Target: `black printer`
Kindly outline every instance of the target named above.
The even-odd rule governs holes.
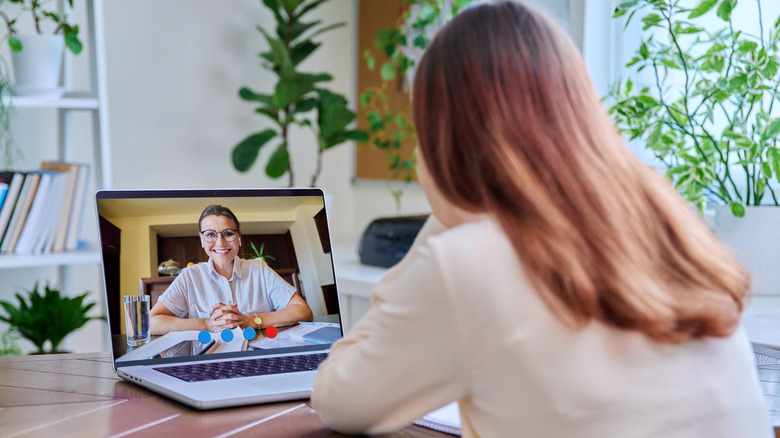
[[[427,219],[428,215],[379,218],[372,221],[364,231],[361,237],[358,250],[361,263],[375,266],[390,267],[396,264],[405,256],[423,225]]]

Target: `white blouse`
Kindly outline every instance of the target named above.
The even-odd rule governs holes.
[[[274,311],[286,307],[296,290],[283,279],[262,260],[246,260],[235,257],[232,278],[229,280],[217,273],[210,258],[208,262],[190,266],[184,269],[157,300],[178,317],[197,318],[208,318],[213,305],[221,302],[227,304],[237,304],[239,311],[246,315]]]

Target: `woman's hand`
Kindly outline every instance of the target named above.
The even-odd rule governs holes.
[[[238,310],[236,305],[232,304],[225,304],[220,302],[214,305],[211,310],[211,314],[209,318],[205,319],[206,327],[209,332],[217,332],[226,329],[233,329],[244,324],[245,316]]]

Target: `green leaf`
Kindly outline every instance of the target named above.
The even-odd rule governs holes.
[[[662,18],[658,15],[654,13],[651,13],[642,18],[642,22],[644,23],[643,30],[647,30],[651,27],[655,26],[662,21]]]
[[[296,16],[301,17],[321,4],[329,0],[315,0],[311,2],[302,7],[301,9],[297,11]]]
[[[289,15],[294,15],[295,11],[305,0],[278,0],[280,5],[285,11]]]
[[[241,172],[246,172],[253,166],[259,154],[260,149],[269,141],[278,135],[276,131],[269,129],[258,133],[250,135],[237,145],[234,148],[232,152],[232,163],[235,169]]]
[[[294,22],[291,27],[286,27],[285,32],[279,35],[280,39],[292,42],[302,35],[306,31],[321,23],[321,19],[313,22],[306,23],[298,21]]]
[[[19,52],[21,51],[23,47],[21,42],[17,37],[13,36],[9,36],[8,41],[8,43],[13,52]]]
[[[78,38],[78,26],[75,26],[71,29],[67,28],[64,36],[65,40],[65,45],[75,56],[81,53],[83,47],[81,42]]]
[[[323,27],[314,32],[309,35],[308,35],[307,39],[311,39],[319,35],[327,32],[337,28],[346,26],[346,22],[340,22]]]
[[[359,97],[359,101],[361,108],[366,108],[369,103],[373,98],[375,96],[375,92],[373,91],[369,91],[362,93]]]
[[[280,71],[290,67],[291,62],[289,53],[282,40],[274,38],[258,25],[257,28],[266,39],[271,50],[260,55]]]
[[[263,115],[278,123],[280,122],[279,117],[279,113],[271,107],[269,106],[261,106],[256,109],[255,112]]]
[[[239,91],[239,95],[242,100],[258,102],[271,106],[273,105],[272,95],[254,93],[253,91],[246,87],[242,87]]]
[[[352,140],[360,143],[370,141],[370,135],[364,131],[360,130],[350,130],[345,133],[345,137],[350,140]]]
[[[733,0],[723,0],[717,10],[716,15],[725,21],[729,21],[733,8],[733,7],[736,2]]]
[[[643,60],[644,59],[646,60],[649,56],[649,51],[647,46],[646,43],[643,42],[640,47],[639,52],[639,53]]]
[[[696,26],[687,26],[689,27],[684,27],[680,29],[679,33],[682,34],[687,34],[687,35],[700,33],[704,31],[705,30],[701,28]]]
[[[288,150],[285,143],[282,142],[270,158],[265,169],[268,176],[274,179],[281,177],[290,169],[290,158]]]
[[[769,161],[771,167],[779,184],[780,182],[780,151],[776,148],[772,147],[767,150],[767,157]]]
[[[320,134],[324,142],[324,147],[329,147],[346,140],[343,136],[344,130],[354,119],[354,113],[348,108],[346,99],[342,96],[323,89],[318,90],[319,98],[319,105],[317,122],[320,130]]]
[[[273,106],[281,109],[285,108],[306,94],[314,90],[314,84],[308,81],[304,81],[297,77],[293,77],[291,78],[280,78],[275,87],[273,98]]]
[[[630,0],[626,1],[622,1],[615,6],[615,10],[612,14],[612,18],[621,17],[630,11],[639,1],[637,0]]]
[[[286,19],[282,15],[280,11],[281,7],[278,0],[262,0],[264,5],[270,10],[272,11],[276,19],[277,23],[285,23]]]
[[[318,101],[314,98],[309,98],[300,101],[296,103],[293,112],[296,113],[300,113],[307,112],[313,109],[317,106]]]
[[[730,208],[732,213],[735,217],[744,217],[745,213],[745,206],[742,204],[737,202],[733,202],[730,204]]]
[[[767,59],[766,67],[762,70],[762,74],[767,78],[773,78],[777,74],[778,68],[778,63],[775,57],[773,55]]]
[[[390,81],[395,79],[396,75],[396,69],[394,65],[390,62],[385,62],[382,66],[380,76],[383,81]]]
[[[677,61],[672,59],[666,58],[665,58],[660,61],[666,66],[666,67],[679,70],[681,67],[677,62]]]
[[[718,0],[704,0],[695,8],[694,8],[688,16],[689,20],[705,14],[713,8],[718,2]]]
[[[769,138],[773,138],[777,137],[780,132],[780,118],[774,118],[768,125],[766,129],[766,136]]]
[[[758,48],[758,44],[756,42],[752,41],[741,41],[739,45],[737,50],[745,53],[754,51]]]
[[[293,65],[296,66],[305,59],[312,54],[315,50],[322,45],[319,43],[315,43],[310,40],[307,40],[290,48],[290,58]]]

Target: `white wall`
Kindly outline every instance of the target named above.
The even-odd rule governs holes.
[[[241,85],[262,91],[271,91],[273,76],[261,68],[258,53],[268,49],[256,26],[271,27],[275,22],[259,0],[233,0],[226,2],[211,0],[104,0],[104,19],[110,124],[113,188],[177,188],[286,187],[288,179],[271,180],[264,175],[264,165],[271,148],[263,153],[253,169],[242,175],[229,163],[232,147],[249,134],[271,126],[254,112],[254,107],[236,96]],[[333,235],[355,237],[376,217],[399,214],[385,183],[353,182],[354,145],[346,144],[326,152],[320,183],[333,201],[328,210]],[[325,23],[346,22],[346,26],[320,36],[321,48],[301,66],[302,70],[331,73],[335,79],[328,86],[346,96],[355,108],[357,62],[363,62],[357,53],[357,0],[331,0],[313,13]],[[14,126],[17,142],[25,155],[16,168],[37,168],[40,160],[55,156],[56,118],[54,111],[20,109]],[[15,291],[32,286],[36,280],[57,279],[57,269],[0,270],[0,299],[10,299]],[[297,185],[307,185],[314,166],[314,139],[308,131],[294,131],[291,157],[295,165]],[[567,25],[570,13],[584,0],[536,0],[528,2],[547,11],[560,23],[574,32],[574,40],[581,45],[581,24]],[[73,292],[93,291],[91,299],[100,299],[102,281],[99,266],[78,266],[73,269]],[[68,347],[78,351],[96,351],[107,347],[99,323],[90,323],[90,329],[75,334]],[[76,143],[88,145],[77,150],[71,160],[91,160],[91,123],[87,114],[75,114]],[[431,211],[418,184],[404,185],[401,214],[417,214]],[[75,73],[70,84],[79,90],[88,87],[88,57],[85,53],[73,60]],[[97,242],[96,224],[91,199],[83,231],[90,241]],[[75,17],[86,27],[85,10],[77,8]],[[8,54],[2,46],[0,54]]]
[[[287,176],[273,181],[264,175],[265,160],[272,151],[270,143],[251,171],[240,175],[229,162],[231,148],[247,135],[270,126],[267,121],[253,112],[254,106],[239,99],[236,91],[242,86],[268,92],[272,90],[273,76],[261,68],[257,54],[268,47],[255,26],[272,27],[275,21],[258,0],[237,0],[226,3],[209,0],[174,0],[163,2],[144,0],[129,2],[105,2],[106,33],[114,188],[263,187],[287,186]],[[335,76],[329,86],[355,102],[355,32],[356,2],[352,0],[335,0],[320,7],[315,13],[325,23],[346,22],[346,26],[321,35],[322,47],[300,67],[306,71],[327,72]],[[320,185],[333,195],[332,224],[334,234],[349,233],[356,228],[355,209],[365,210],[354,194],[356,190],[351,184],[353,153],[351,145],[342,145],[325,153]],[[310,131],[294,131],[291,151],[296,173],[296,185],[307,185],[315,164],[315,143]],[[392,198],[387,194],[387,205],[392,210]]]

